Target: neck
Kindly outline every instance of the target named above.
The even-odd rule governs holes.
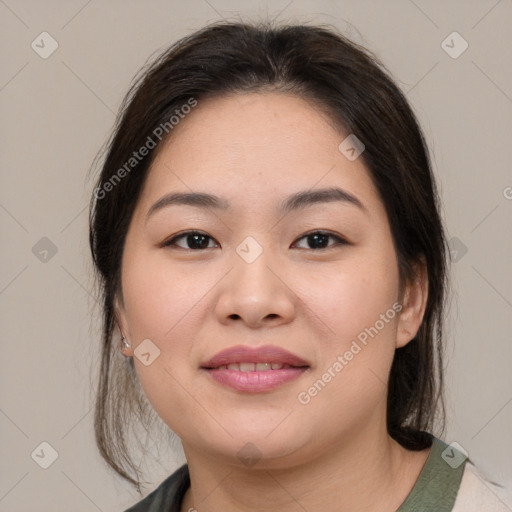
[[[211,458],[184,446],[191,479],[191,485],[182,503],[182,512],[191,510],[217,512],[228,510],[270,512],[277,509],[281,512],[290,512],[300,510],[317,510],[343,512],[393,512],[398,509],[412,489],[428,457],[429,449],[418,452],[407,451],[385,433],[371,438],[360,433],[338,446],[330,446],[328,450],[315,458],[285,469],[276,469],[267,464],[263,467],[259,462],[251,468],[240,467],[240,463],[219,462],[219,458]]]

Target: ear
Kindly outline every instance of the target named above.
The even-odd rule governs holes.
[[[425,258],[422,256],[418,262],[413,265],[414,271],[414,278],[406,284],[403,294],[402,309],[398,320],[397,333],[396,348],[403,347],[415,337],[421,325],[427,304],[428,294],[428,272]]]
[[[127,343],[132,345],[130,332],[128,328],[128,324],[126,320],[126,316],[122,299],[116,293],[114,300],[114,317],[121,335],[125,337]],[[133,348],[128,348],[121,342],[121,349],[124,355],[129,356],[133,356]]]

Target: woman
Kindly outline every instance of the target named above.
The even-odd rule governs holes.
[[[97,442],[102,456],[119,474],[140,488],[138,469],[129,454],[126,439],[130,417],[148,425],[152,409],[181,440],[187,462],[129,511],[321,510],[352,511],[505,511],[489,482],[483,481],[463,450],[439,440],[444,423],[442,392],[442,317],[446,283],[446,241],[439,213],[439,202],[423,135],[407,102],[376,57],[329,28],[216,23],[176,43],[146,70],[127,96],[91,201],[90,244],[103,295],[103,354],[95,420]]]

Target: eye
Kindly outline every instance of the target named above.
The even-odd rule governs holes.
[[[205,233],[198,231],[186,231],[162,243],[162,247],[176,246],[183,249],[194,250],[200,250],[210,248],[213,246],[208,246],[208,240],[215,240]],[[183,247],[183,246],[176,243],[177,241],[185,238],[185,242],[188,246]]]
[[[339,236],[329,232],[323,231],[316,231],[305,234],[297,240],[306,239],[306,242],[312,247],[300,247],[307,249],[324,249],[329,248],[336,244],[327,245],[329,238],[334,239],[338,241],[338,245],[347,245],[349,244],[346,240]],[[295,244],[297,245],[297,241]]]
[[[219,245],[209,245],[209,241],[214,241],[214,239],[205,233],[198,231],[187,231],[181,233],[162,243],[162,247],[176,246],[183,249],[190,250],[200,250],[217,247]],[[298,247],[306,249],[324,249],[332,247],[334,245],[348,245],[349,243],[340,236],[330,232],[322,231],[317,230],[306,234],[297,240],[305,239],[307,244],[311,247]],[[332,239],[338,242],[338,244],[329,244],[328,239]],[[179,244],[177,241],[185,239],[185,246]],[[297,241],[294,246],[298,246]]]

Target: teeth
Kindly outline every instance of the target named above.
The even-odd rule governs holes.
[[[252,371],[263,371],[278,370],[284,368],[290,368],[291,366],[287,364],[266,362],[262,363],[251,363],[243,362],[241,363],[233,363],[226,365],[221,365],[216,369],[222,370],[226,370],[245,371],[243,372]]]

